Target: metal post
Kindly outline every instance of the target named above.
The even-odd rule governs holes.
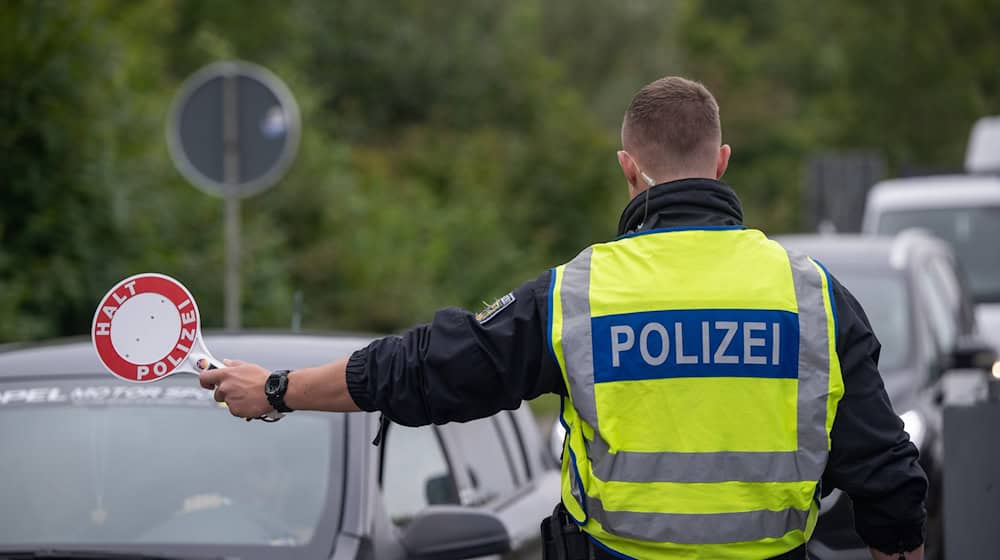
[[[239,138],[237,76],[230,74],[224,79],[223,97],[224,182],[225,186],[225,271],[224,276],[225,326],[226,330],[238,330],[241,324],[240,315],[241,288],[240,275],[240,202],[238,190],[239,172]]]
[[[298,333],[301,329],[302,312],[303,294],[301,290],[296,290],[293,295],[293,311],[291,321],[291,330]]]

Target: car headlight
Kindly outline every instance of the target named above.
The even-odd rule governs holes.
[[[998,360],[993,363],[991,372],[992,376],[995,380],[1000,380],[1000,360]]]
[[[914,410],[909,410],[900,415],[900,419],[903,421],[905,430],[909,435],[911,440],[918,449],[922,448],[926,432],[926,425],[924,419],[920,413]]]

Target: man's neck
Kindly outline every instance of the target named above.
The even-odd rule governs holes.
[[[649,176],[655,183],[649,186],[641,182],[636,185],[629,185],[630,196],[631,200],[643,195],[648,190],[662,184],[691,179],[692,180],[703,180],[716,181],[717,179],[707,173],[691,172],[683,172],[664,175],[658,174]]]
[[[733,190],[726,184],[716,180],[697,178],[687,178],[657,185],[633,198],[625,209],[620,219],[618,235],[636,231],[667,227],[737,225],[741,225],[743,217],[741,203]]]

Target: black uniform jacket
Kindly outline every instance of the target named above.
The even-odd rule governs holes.
[[[385,337],[354,353],[347,364],[347,384],[354,402],[365,411],[380,411],[397,423],[411,426],[470,420],[521,406],[522,401],[547,393],[567,394],[560,370],[547,345],[549,271],[517,288],[499,304],[508,303],[481,322],[473,313],[457,308],[439,309],[430,324],[417,326],[398,336]],[[913,549],[923,541],[927,479],[917,461],[918,452],[903,429],[902,422],[893,411],[877,367],[880,346],[858,301],[834,278],[833,291],[838,322],[837,347],[845,388],[831,432],[832,447],[822,483],[824,493],[839,487],[853,499],[856,529],[866,544],[887,552]],[[742,207],[734,191],[724,183],[706,179],[687,179],[661,184],[632,200],[620,219],[619,234],[662,227],[733,225],[742,224]]]

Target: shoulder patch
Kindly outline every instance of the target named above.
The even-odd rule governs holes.
[[[487,306],[475,315],[478,322],[484,323],[491,319],[508,306],[514,302],[516,298],[512,292],[503,296]]]

